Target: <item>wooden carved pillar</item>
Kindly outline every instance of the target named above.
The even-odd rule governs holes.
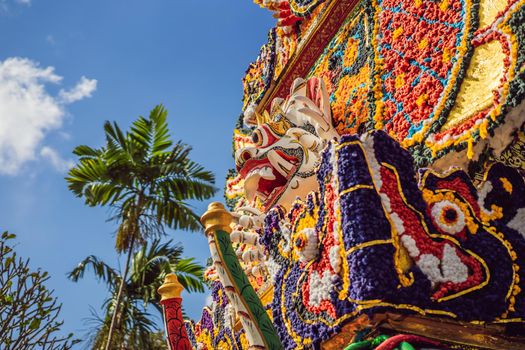
[[[183,287],[178,280],[175,274],[168,274],[165,279],[164,283],[158,290],[158,292],[161,296],[161,303],[163,310],[165,328],[169,350],[191,350],[192,347],[187,335],[182,314],[182,310],[181,306],[182,302],[181,294]]]
[[[205,228],[212,258],[221,282],[230,301],[235,309],[247,336],[250,350],[263,349],[279,350],[283,348],[275,328],[255,291],[251,285],[238,260],[230,239],[232,216],[221,203],[214,202],[210,204],[206,213],[202,216],[201,221]]]

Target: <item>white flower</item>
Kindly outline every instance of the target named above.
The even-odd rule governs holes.
[[[311,261],[317,257],[319,252],[318,245],[319,242],[317,233],[315,228],[306,228],[298,235],[300,239],[305,240],[303,247],[296,250],[300,261],[305,263]]]
[[[267,268],[270,280],[272,284],[275,283],[275,277],[281,268],[281,266],[271,257],[269,257],[265,264]]]
[[[456,204],[450,201],[446,200],[442,200],[433,204],[431,211],[431,215],[434,221],[441,230],[452,235],[456,234],[460,232],[464,229],[465,225],[465,217],[463,212],[460,207]]]
[[[403,245],[407,250],[410,256],[410,257],[415,258],[419,256],[420,252],[414,239],[410,236],[405,234],[400,237],[401,241]]]
[[[333,288],[332,278],[332,274],[328,271],[324,271],[322,276],[322,278],[316,270],[310,275],[309,286],[309,305],[316,307],[320,305],[323,300],[330,300],[330,294]]]
[[[338,245],[334,245],[336,246],[331,247],[329,253],[329,258],[330,264],[333,270],[337,273],[339,273],[341,268],[341,263],[340,246]]]
[[[378,191],[382,189],[382,181],[380,171],[381,168],[375,156],[374,143],[374,137],[367,134],[363,134],[361,138],[362,145],[365,151],[371,171],[372,178],[375,185]]]
[[[390,217],[393,223],[398,235],[402,235],[405,231],[405,228],[402,220],[397,213],[393,212],[391,214],[390,212]]]
[[[433,285],[440,283],[447,282],[460,283],[466,281],[469,275],[469,271],[467,267],[456,254],[456,249],[447,243],[444,248],[442,260],[431,254],[423,254],[416,262],[417,265],[429,279]]]
[[[515,230],[519,233],[525,238],[525,208],[522,208],[518,209],[516,214],[513,218],[508,224],[508,227]]]

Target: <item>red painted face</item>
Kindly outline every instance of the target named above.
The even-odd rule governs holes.
[[[289,181],[297,168],[299,161],[296,157],[291,156],[280,150],[272,150],[274,159],[279,159],[279,161],[273,163],[268,159],[267,154],[260,159],[252,158],[252,153],[248,151],[241,153],[242,165],[239,170],[240,175],[245,179],[245,186],[250,181],[257,181],[253,190],[253,194],[262,200],[264,209],[268,209],[275,204],[281,195],[286,189]],[[280,169],[275,168],[276,163]],[[246,198],[251,201],[254,198]],[[283,164],[287,164],[286,168]],[[285,176],[286,172],[289,176]]]
[[[266,124],[264,124],[257,127],[254,131],[252,135],[252,141],[255,145],[257,147],[265,148],[270,146],[276,142],[280,139],[278,138]]]

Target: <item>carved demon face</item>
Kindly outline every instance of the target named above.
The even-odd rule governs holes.
[[[328,97],[322,79],[312,78],[307,81],[296,79],[286,100],[278,99],[273,100],[270,114],[266,112],[262,115],[248,115],[245,119],[245,123],[252,126],[256,126],[252,134],[252,140],[255,146],[241,148],[235,154],[237,170],[245,180],[244,186],[246,198],[251,202],[259,199],[265,211],[278,203],[288,209],[297,197],[303,198],[309,192],[316,189],[318,185],[315,176],[315,170],[319,160],[320,152],[324,146],[326,141],[338,135],[331,125],[331,116]]]

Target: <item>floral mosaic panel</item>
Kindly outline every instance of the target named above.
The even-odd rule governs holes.
[[[470,158],[474,155],[472,149],[477,140],[489,137],[497,126],[505,122],[506,113],[521,102],[525,93],[523,62],[525,58],[523,24],[525,12],[524,1],[508,1],[458,0],[425,2],[409,0],[397,0],[361,1],[313,67],[309,75],[323,77],[331,90],[332,107],[335,125],[341,134],[377,129],[385,130],[405,147],[411,148],[418,165],[425,165],[453,149],[458,150],[468,148]]]
[[[271,265],[274,284],[273,319],[284,347],[290,349],[309,344],[316,345],[339,331],[341,326],[361,315],[387,311],[442,317],[471,322],[522,322],[525,315],[525,299],[521,291],[525,287],[522,272],[525,267],[525,220],[525,184],[518,171],[498,163],[487,171],[484,182],[476,188],[464,171],[455,170],[443,175],[426,170],[419,174],[420,182],[418,186],[410,154],[382,131],[361,137],[345,136],[326,150],[318,174],[320,192],[311,194],[306,200],[296,202],[288,215],[278,206],[268,212],[260,241],[267,248]]]

